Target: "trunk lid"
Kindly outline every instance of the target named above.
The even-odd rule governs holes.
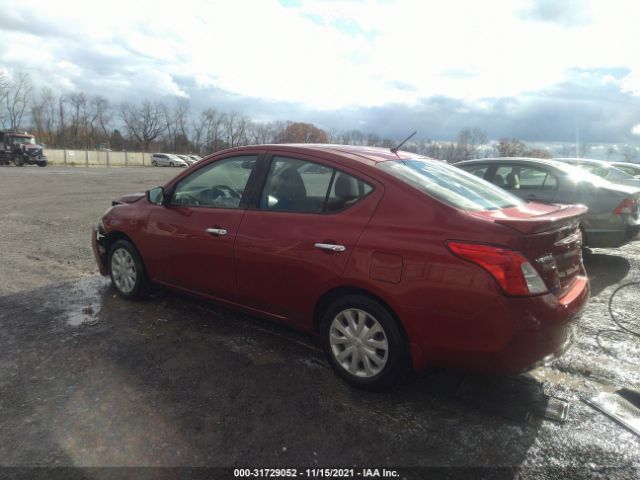
[[[523,253],[538,272],[551,292],[557,296],[561,296],[570,289],[577,277],[584,274],[581,249],[582,241],[582,235],[580,229],[580,218],[588,211],[587,207],[580,205],[546,205],[534,203],[529,203],[525,205],[499,210],[473,212],[474,215],[489,219],[520,232],[524,237]]]

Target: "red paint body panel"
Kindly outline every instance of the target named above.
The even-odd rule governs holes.
[[[233,155],[270,153],[312,160],[360,178],[373,187],[373,191],[351,207],[334,214],[318,214],[266,211],[253,207],[235,210],[151,205],[146,199],[113,207],[103,218],[106,236],[116,231],[128,235],[140,251],[150,279],[202,297],[217,299],[310,331],[315,327],[314,309],[323,295],[337,288],[357,288],[379,298],[392,310],[406,334],[415,368],[438,365],[497,372],[518,372],[562,348],[571,322],[578,318],[589,297],[589,286],[579,254],[580,238],[572,233],[584,209],[532,204],[488,212],[465,212],[435,199],[375,167],[378,162],[415,156],[402,151],[395,155],[387,150],[329,145],[278,145],[237,148],[210,156],[176,177],[164,187],[168,193],[180,179],[211,162]],[[506,296],[492,276],[480,266],[454,256],[445,245],[450,240],[496,245],[522,252],[550,288],[548,293],[526,297]],[[315,243],[343,244],[347,251],[333,254],[314,248]],[[547,255],[555,258],[557,269],[546,269],[536,260]],[[225,237],[214,237],[204,232],[209,226],[229,230]],[[561,278],[556,288],[551,284],[556,272]]]

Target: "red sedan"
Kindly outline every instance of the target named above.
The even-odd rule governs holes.
[[[520,372],[559,352],[568,344],[572,325],[589,299],[589,285],[582,262],[579,220],[586,207],[528,203],[460,169],[410,153],[373,148],[327,145],[265,145],[230,149],[205,158],[163,186],[117,199],[99,222],[91,238],[101,274],[110,276],[117,292],[127,299],[141,298],[152,283],[228,304],[303,330],[318,333],[329,360],[336,372],[355,387],[374,389],[391,385],[412,365],[416,370],[429,366],[445,366],[504,373]]]

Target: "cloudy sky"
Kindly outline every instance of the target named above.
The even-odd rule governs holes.
[[[297,120],[313,122],[325,128],[356,129],[398,138],[417,129],[423,138],[450,139],[463,127],[481,127],[493,138],[508,136],[530,141],[573,141],[578,131],[582,140],[594,142],[640,142],[640,2],[633,0],[221,0],[144,1],[0,0],[0,71],[27,71],[37,85],[47,85],[58,91],[82,91],[89,94],[101,94],[116,102],[123,100],[188,98],[193,109],[240,110],[257,120]]]

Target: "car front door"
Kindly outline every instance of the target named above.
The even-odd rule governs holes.
[[[300,155],[293,156],[274,154],[269,166],[259,202],[245,213],[237,235],[235,250],[239,302],[254,308],[275,315],[292,323],[298,323],[304,318],[310,306],[326,288],[342,274],[360,235],[383,194],[382,186],[371,180],[332,164],[328,161]]]
[[[233,248],[238,228],[245,210],[245,199],[250,178],[258,159],[258,154],[224,158],[203,166],[181,180],[175,186],[166,205],[153,208],[146,226],[147,244],[153,264],[159,266],[153,270],[157,280],[184,289],[224,299],[234,299],[236,294],[236,280],[233,259]]]

